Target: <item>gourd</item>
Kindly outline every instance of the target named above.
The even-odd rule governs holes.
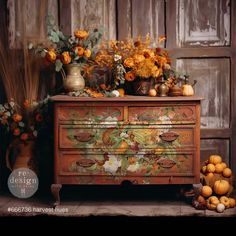
[[[218,204],[220,203],[217,197],[215,196],[210,196],[212,197],[208,198],[207,203],[207,208],[210,210],[215,210]]]
[[[228,197],[224,196],[220,197],[220,203],[224,204],[225,208],[229,208],[230,206],[230,202]]]

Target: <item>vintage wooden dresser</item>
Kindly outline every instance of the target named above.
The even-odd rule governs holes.
[[[52,192],[56,200],[55,205],[60,203],[59,192],[62,185],[74,184],[79,185],[89,185],[121,184],[124,180],[136,184],[190,184],[199,183],[200,155],[200,97],[151,97],[129,96],[118,98],[104,98],[72,97],[60,95],[51,98],[54,108],[54,133],[55,137],[54,149],[55,153],[54,160],[54,182],[51,187]]]

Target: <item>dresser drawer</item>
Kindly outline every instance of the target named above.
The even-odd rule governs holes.
[[[86,121],[95,123],[106,122],[110,122],[123,121],[124,119],[124,108],[122,107],[118,107],[98,106],[69,106],[63,105],[65,106],[59,106],[57,109],[58,117],[59,121]]]
[[[60,125],[59,130],[59,148],[64,149],[91,149],[98,149],[102,152],[113,150],[113,153],[134,153],[142,149],[154,149],[158,148],[165,149],[176,149],[190,147],[188,148],[193,148],[195,144],[194,135],[195,130],[193,126],[179,127],[168,125],[155,125],[151,126],[147,125],[126,125],[120,126],[116,125],[115,127],[96,125],[91,126],[87,125],[82,126],[80,125]]]
[[[196,115],[195,106],[189,106],[185,105],[187,106],[164,106],[154,107],[156,106],[150,107],[152,106],[146,107],[129,107],[128,112],[129,113],[128,117],[129,121],[134,122],[144,122],[163,124],[194,124],[196,121]]]
[[[119,176],[157,176],[166,175],[173,176],[177,175],[185,176],[189,176],[193,175],[193,169],[194,153],[169,153],[158,155],[143,155],[139,154],[135,155],[115,155],[111,154],[99,155],[82,155],[75,152],[61,152],[59,158],[59,175],[67,175],[90,176],[102,176],[106,175]]]

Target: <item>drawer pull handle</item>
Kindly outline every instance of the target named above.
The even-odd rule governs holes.
[[[93,134],[87,133],[79,133],[76,135],[74,135],[74,138],[78,141],[83,142],[87,142],[91,140],[94,136]]]
[[[158,136],[162,139],[162,140],[168,142],[172,142],[176,140],[179,136],[180,135],[174,132],[167,132],[165,133],[164,133]]]
[[[176,166],[176,162],[172,160],[168,159],[162,159],[156,162],[160,164],[159,165],[163,168],[172,168],[175,164]]]
[[[77,161],[76,164],[82,167],[89,167],[93,166],[96,162],[94,160],[88,159],[81,159]]]

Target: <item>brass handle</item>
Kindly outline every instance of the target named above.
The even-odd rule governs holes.
[[[164,133],[158,136],[162,139],[162,140],[168,142],[172,142],[176,140],[179,136],[180,135],[174,132],[167,132],[165,133]]]
[[[74,135],[74,138],[78,141],[83,142],[87,142],[91,140],[94,136],[93,134],[87,133],[79,133],[76,135]]]
[[[96,162],[94,160],[88,159],[81,159],[77,161],[76,164],[82,167],[89,167],[93,166]]]
[[[168,159],[163,159],[165,158],[158,160],[157,163],[163,168],[172,168],[175,164],[176,166],[176,162],[172,160]]]

